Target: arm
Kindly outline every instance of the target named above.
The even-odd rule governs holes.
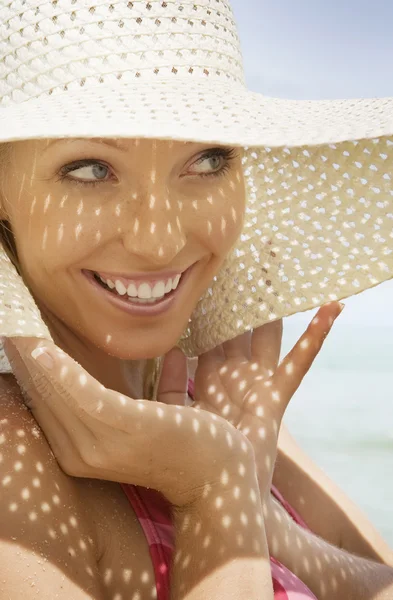
[[[313,532],[332,544],[350,552],[388,565],[393,566],[393,552],[363,513],[325,473],[319,468],[301,448],[289,433],[283,424],[280,431],[278,456],[274,474],[274,485],[278,488],[285,498],[299,513]]]
[[[100,552],[97,541],[92,542],[92,532],[87,528],[84,512],[73,486],[73,479],[62,472],[43,434],[29,410],[24,405],[18,387],[11,378],[0,377],[0,467],[2,486],[0,497],[0,600],[25,600],[38,593],[41,600],[104,600],[102,577],[97,568]],[[269,558],[260,502],[256,493],[257,483],[253,455],[241,463],[249,467],[237,483],[243,499],[242,512],[253,527],[243,527],[241,541],[239,535],[239,527],[229,527],[239,519],[240,507],[233,494],[234,478],[230,477],[227,490],[212,488],[209,495],[187,507],[174,511],[176,554],[173,567],[171,600],[225,600],[231,595],[234,599],[272,600],[273,593]],[[68,527],[66,535],[58,533],[72,515],[78,527]]]
[[[269,504],[266,517],[266,528],[269,545],[272,555],[300,578],[313,592],[319,598],[334,598],[334,600],[393,600],[393,569],[389,567],[350,554],[331,545],[295,523],[279,503],[273,500]]]
[[[0,471],[1,475],[0,512],[0,600],[30,600],[33,596],[45,600],[70,600],[103,600],[94,548],[90,542],[92,538],[85,522],[82,507],[78,505],[72,481],[61,472],[45,439],[32,416],[24,406],[17,387],[10,377],[0,376]],[[75,528],[69,526],[67,535],[60,534],[61,527],[72,515],[79,525]],[[74,556],[70,552],[70,547],[75,551]],[[82,542],[85,550],[81,550]]]
[[[30,386],[29,403],[45,424],[44,430],[59,464],[68,475],[123,482],[152,488],[161,492],[175,509],[175,553],[171,584],[171,600],[225,600],[229,597],[239,600],[274,600],[268,550],[264,527],[253,448],[247,438],[223,419],[196,408],[131,399],[98,385],[92,377],[81,369],[71,358],[54,350],[54,364],[48,376],[32,363],[33,355],[21,364],[16,357],[18,376]],[[270,491],[270,477],[265,479],[266,494]],[[59,550],[55,542],[52,549],[53,556]],[[63,369],[65,363],[69,365],[64,376]],[[34,377],[26,376],[30,368]]]
[[[173,510],[176,551],[171,578],[171,600],[226,600],[231,597],[235,600],[273,600],[272,580],[269,556],[260,501],[256,492],[258,484],[255,476],[251,486],[243,480],[229,484],[227,490],[212,488],[201,496],[192,506]],[[232,492],[238,482],[238,496]],[[254,465],[250,465],[250,473],[255,470]]]

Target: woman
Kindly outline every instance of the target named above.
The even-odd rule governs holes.
[[[2,579],[3,596],[16,598],[38,592],[41,598],[185,598],[189,600],[207,598],[379,598],[392,597],[393,581],[391,568],[349,555],[309,533],[270,494],[279,428],[284,410],[341,309],[337,301],[324,306],[288,358],[278,367],[281,316],[340,298],[389,278],[392,266],[385,234],[390,185],[381,164],[391,157],[390,138],[368,142],[370,136],[388,134],[389,103],[359,106],[360,114],[332,103],[318,120],[314,106],[266,102],[242,88],[242,73],[230,7],[225,3],[124,2],[89,6],[72,1],[14,4],[1,9],[4,51],[0,121],[3,242],[20,275],[1,254],[1,333],[15,343],[6,347],[15,376],[2,375],[2,441],[1,554],[9,566]],[[179,343],[188,356],[201,356],[195,380],[195,406],[186,408],[187,372],[183,354],[171,349]],[[371,220],[377,233],[363,246],[364,221]],[[305,148],[304,143],[325,143],[356,138],[359,142]],[[331,133],[319,128],[328,114],[333,124]],[[159,378],[155,358],[166,355]],[[302,148],[270,150],[285,143]],[[23,391],[30,411],[25,410],[19,392]],[[130,398],[157,398],[160,404]],[[366,115],[378,120],[373,129]],[[290,114],[291,130],[284,125]]]

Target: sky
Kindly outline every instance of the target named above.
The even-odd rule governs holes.
[[[249,88],[264,95],[298,99],[324,99],[393,96],[393,37],[392,33],[393,13],[393,0],[230,0],[238,25],[242,47],[247,81]],[[345,301],[346,308],[340,317],[342,323],[372,326],[393,326],[393,280]],[[304,314],[291,319],[308,321],[310,315]]]

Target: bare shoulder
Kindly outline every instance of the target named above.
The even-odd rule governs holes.
[[[0,375],[0,560],[3,598],[23,599],[30,596],[32,589],[43,600],[56,597],[60,600],[71,597],[77,600],[102,597],[99,590],[99,579],[96,572],[96,548],[89,524],[85,517],[83,506],[72,478],[62,472],[42,432],[31,413],[24,403],[17,383],[11,375]]]
[[[279,448],[274,477],[274,483],[286,499],[298,512],[306,522],[312,531],[330,543],[357,555],[391,565],[393,560],[391,549],[374,527],[368,518],[363,512],[317,464],[312,460],[291,435],[284,425],[280,429]],[[350,472],[350,464],[347,471]]]

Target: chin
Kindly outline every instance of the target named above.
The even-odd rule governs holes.
[[[103,335],[98,338],[97,333],[92,337],[88,336],[91,343],[107,354],[122,360],[131,360],[135,361],[156,358],[164,355],[170,350],[177,345],[184,330],[176,326],[161,328],[158,332],[156,328],[134,331],[117,333],[111,336]]]

